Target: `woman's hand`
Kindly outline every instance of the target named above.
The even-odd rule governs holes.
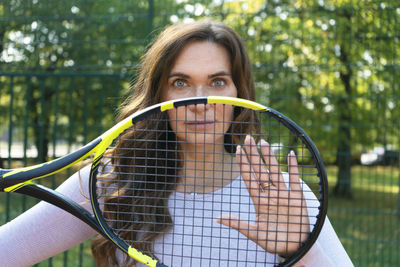
[[[256,243],[268,252],[282,256],[288,256],[297,250],[303,241],[307,238],[309,231],[309,222],[306,205],[302,190],[296,157],[292,151],[288,154],[289,188],[286,185],[277,160],[269,144],[263,140],[260,141],[260,148],[263,159],[260,156],[255,141],[252,137],[247,136],[243,147],[238,146],[236,154],[237,160],[240,166],[241,174],[255,207],[256,217],[254,223],[249,223],[229,214],[222,214],[217,222],[235,229]]]

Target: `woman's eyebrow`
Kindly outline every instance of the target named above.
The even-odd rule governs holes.
[[[208,75],[208,79],[220,76],[232,76],[231,74],[225,71],[221,71]],[[175,72],[168,75],[168,78],[175,77],[179,77],[187,79],[191,77],[190,76],[186,74],[179,72]]]
[[[225,71],[219,71],[221,72],[217,72],[213,74],[208,75],[208,78],[212,78],[220,76],[232,76],[231,74]]]
[[[175,77],[190,78],[190,76],[186,74],[178,72],[174,72],[176,73],[171,73],[168,77],[168,78]]]

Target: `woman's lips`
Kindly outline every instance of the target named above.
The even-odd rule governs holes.
[[[195,130],[200,130],[209,128],[213,126],[215,122],[216,121],[200,121],[196,120],[198,121],[186,121],[185,124],[186,125],[188,129]]]

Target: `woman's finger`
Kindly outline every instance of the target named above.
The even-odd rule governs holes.
[[[260,183],[258,178],[254,172],[250,163],[249,162],[246,154],[241,146],[238,145],[236,155],[239,165],[242,178],[246,186],[255,208],[256,213],[258,214],[260,213],[261,201],[267,196],[263,195],[262,197],[261,192]]]
[[[293,190],[297,192],[301,192],[302,190],[299,175],[300,177],[299,173],[298,164],[296,156],[293,150],[291,150],[288,156],[289,173],[290,189]]]
[[[261,231],[258,229],[253,225],[241,220],[237,217],[233,215],[229,214],[223,214],[218,218],[216,220],[217,224],[218,223],[234,229],[238,231],[248,238],[254,241],[257,237],[258,231]]]
[[[292,193],[296,196],[293,200],[293,207],[297,208],[298,216],[298,220],[302,228],[307,229],[303,231],[306,233],[309,231],[309,221],[306,202],[304,197],[302,185],[301,183],[297,159],[294,151],[290,151],[288,156],[289,174],[290,188]],[[301,208],[300,211],[298,208]]]
[[[254,171],[258,179],[260,184],[265,183],[269,183],[271,182],[269,176],[268,170],[266,168],[265,164],[262,159],[259,152],[257,145],[254,139],[254,138],[249,135],[247,135],[244,142],[246,146],[245,146],[248,158],[249,158],[249,162],[253,171]]]
[[[278,162],[270,145],[263,139],[261,139],[260,144],[261,148],[260,149],[262,154],[264,158],[265,164],[269,171],[269,178],[276,187],[280,189],[286,189],[286,186],[280,168],[279,162]]]

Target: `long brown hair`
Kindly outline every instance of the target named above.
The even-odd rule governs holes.
[[[141,69],[139,74],[132,85],[130,96],[126,99],[119,110],[118,120],[122,120],[134,112],[160,102],[162,89],[167,83],[167,78],[178,55],[188,42],[199,41],[204,41],[216,43],[224,47],[228,52],[230,58],[232,78],[238,92],[238,97],[247,99],[254,100],[255,94],[251,65],[243,43],[238,35],[229,27],[222,23],[208,20],[203,20],[187,24],[177,24],[167,27],[154,41],[152,45],[141,59]],[[154,165],[163,165],[168,167],[163,175],[151,175],[153,171],[148,169],[142,171],[137,168],[133,171],[117,169],[123,167],[113,167],[116,173],[135,173],[133,187],[130,184],[129,195],[141,196],[133,199],[136,208],[130,218],[122,218],[133,222],[128,226],[122,226],[132,229],[133,246],[153,256],[152,243],[158,236],[167,230],[172,223],[168,207],[168,196],[175,189],[176,181],[176,171],[179,155],[175,152],[177,147],[172,147],[175,142],[167,142],[163,144],[157,142],[157,146],[165,146],[161,153],[153,156],[159,160]],[[117,265],[116,248],[111,242],[100,236],[92,241],[92,250],[97,266],[104,266]],[[147,136],[152,135],[151,131],[127,131],[122,139],[171,140],[176,138],[165,123],[158,123],[155,127],[166,130],[163,137]],[[119,158],[126,158],[121,162],[110,162],[115,166],[145,166],[139,162],[138,158],[146,158],[137,154],[126,157],[121,157],[122,150],[118,148],[143,146],[143,143],[123,141],[117,144],[115,150],[109,153],[118,153]],[[113,209],[113,203],[122,201],[109,196],[105,201],[104,209]],[[151,126],[144,124],[137,127],[144,129]],[[134,265],[127,260],[125,265]],[[136,235],[140,230],[144,230],[142,234]],[[167,120],[160,117],[158,121]],[[139,201],[146,201],[144,205]],[[128,185],[124,185],[119,188],[124,188]],[[127,189],[124,194],[129,194]],[[146,147],[152,144],[147,143]],[[135,151],[145,151],[139,149]]]

